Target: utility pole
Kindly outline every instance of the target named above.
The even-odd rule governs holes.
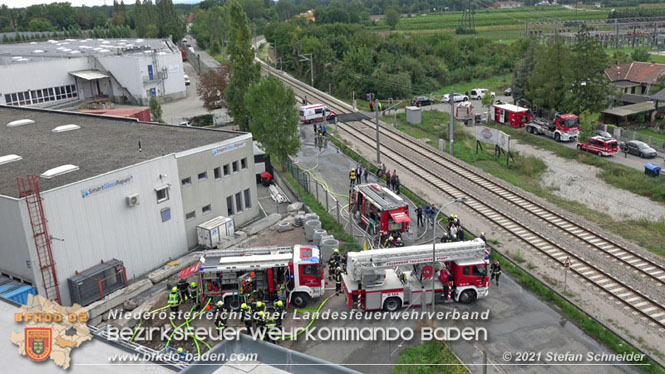
[[[274,64],[275,65],[274,68],[277,69],[277,64],[278,56],[276,42],[272,43],[271,43],[274,47],[274,53],[275,57]]]
[[[302,62],[309,61],[310,63],[310,70],[311,86],[314,87],[313,76],[313,57],[312,53],[307,53],[309,54],[301,54],[298,56],[302,59],[299,60]]]
[[[377,165],[381,163],[380,154],[380,138],[379,117],[379,112],[377,108],[375,120],[376,122],[376,139]]]
[[[450,120],[448,131],[449,149],[449,153],[454,156],[454,132],[455,110],[455,102],[454,97],[455,93],[453,88],[451,91],[450,102],[451,105]]]

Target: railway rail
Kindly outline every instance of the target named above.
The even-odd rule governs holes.
[[[575,239],[630,269],[640,276],[649,278],[659,287],[665,286],[665,267],[608,239],[529,198],[513,191],[479,173],[455,159],[438,151],[423,147],[422,143],[387,126],[381,126],[382,155],[401,168],[422,177],[424,183],[453,198],[468,195],[460,187],[441,177],[432,171],[442,169],[452,171],[458,177],[480,189],[510,204],[531,219],[536,219],[567,236]],[[561,264],[568,256],[572,261],[571,269],[574,275],[593,285],[661,331],[665,331],[665,308],[656,301],[612,275],[592,264],[579,255],[557,243],[552,239],[522,223],[518,218],[509,215],[495,205],[469,197],[465,205],[477,214],[505,230],[548,258]],[[262,70],[277,76],[296,91],[295,95],[326,104],[338,113],[353,113],[351,106],[316,90],[290,76],[262,64]],[[357,121],[365,126],[363,130],[348,124],[338,124],[339,128],[357,139],[369,148],[375,148],[376,139],[371,133],[375,128],[375,124],[367,120]]]

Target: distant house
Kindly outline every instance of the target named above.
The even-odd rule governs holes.
[[[623,94],[640,95],[648,95],[652,85],[656,84],[659,77],[665,75],[665,65],[661,64],[642,62],[631,62],[612,66],[606,69],[605,73],[613,86]]]
[[[314,10],[308,10],[308,11],[301,13],[294,17],[301,17],[306,19],[307,21],[314,22],[316,21]]]
[[[554,5],[558,5],[557,0],[541,0],[541,1],[535,4],[535,6],[545,6]]]
[[[488,8],[491,9],[508,9],[522,7],[522,3],[518,1],[504,1],[502,2],[495,2],[489,5]]]

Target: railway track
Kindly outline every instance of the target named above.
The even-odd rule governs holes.
[[[469,195],[464,190],[441,177],[432,170],[450,170],[463,180],[509,204],[530,219],[535,219],[553,229],[582,243],[630,269],[640,276],[649,278],[659,287],[665,286],[665,268],[657,263],[601,236],[593,231],[574,222],[566,217],[499,184],[443,153],[429,149],[420,142],[387,126],[381,126],[382,155],[401,167],[423,178],[423,182],[452,198]],[[531,228],[515,217],[510,216],[496,206],[470,197],[466,204],[469,209],[508,232],[548,258],[560,263],[568,257],[573,261],[571,268],[574,275],[595,286],[653,326],[665,331],[665,309],[656,301],[629,286],[623,281],[592,264],[579,255],[558,244],[552,239]],[[314,90],[294,78],[262,65],[264,71],[276,75],[295,90],[297,96],[304,96],[326,104],[338,113],[354,112],[350,106],[330,96]],[[358,122],[365,126],[365,131],[348,124],[339,123],[338,127],[370,148],[374,148],[376,140],[370,133],[376,129],[374,123],[365,120]]]

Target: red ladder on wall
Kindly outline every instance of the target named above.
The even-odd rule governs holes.
[[[34,175],[27,175],[27,186],[24,178],[17,178],[17,183],[19,191],[19,197],[24,197],[26,201],[33,233],[36,248],[45,291],[47,299],[54,300],[61,304],[61,301],[57,276],[51,248],[51,240],[47,229],[46,220],[39,188],[39,177]]]

